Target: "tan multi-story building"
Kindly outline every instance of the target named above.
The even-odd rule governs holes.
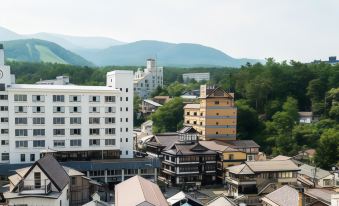
[[[200,91],[199,104],[187,104],[184,108],[184,123],[185,125],[194,127],[201,135],[201,138],[207,140],[236,140],[237,109],[234,104],[234,93],[229,93],[225,91],[220,87],[216,88],[209,86],[205,85],[201,85]]]

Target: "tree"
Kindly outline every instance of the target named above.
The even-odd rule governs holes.
[[[294,121],[298,121],[299,117],[298,110],[298,104],[297,100],[292,97],[287,97],[287,99],[283,105],[283,111],[284,111],[293,118]]]
[[[258,115],[255,109],[254,109],[248,105],[243,101],[238,101],[236,102],[237,110],[237,135],[239,139],[245,139],[254,138],[261,131],[263,126],[261,121],[259,120]]]
[[[186,87],[182,84],[178,82],[175,82],[171,84],[167,87],[168,94],[172,97],[177,97],[181,96],[184,91],[185,91]]]
[[[140,126],[145,120],[144,116],[143,118],[141,111],[140,113],[141,107],[141,103],[142,101],[138,95],[134,95],[133,102],[133,113],[134,117],[133,122],[134,126]]]
[[[322,134],[320,139],[318,149],[317,147],[316,152],[315,161],[317,165],[318,166],[325,169],[330,169],[332,165],[338,163],[339,157],[339,131],[335,129],[328,129]]]
[[[151,116],[151,118],[153,122],[153,132],[155,133],[168,132],[174,132],[181,128],[182,127],[183,119],[184,112],[183,107],[184,106],[182,98],[178,97],[175,97],[161,107],[156,110]]]

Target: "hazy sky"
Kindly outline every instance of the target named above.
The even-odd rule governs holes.
[[[310,61],[316,59],[326,59],[331,55],[339,55],[339,0],[0,0],[0,25],[21,34],[41,32],[48,32],[86,36],[104,36],[127,42],[149,39],[178,43],[185,42],[197,43],[217,48],[234,57],[262,58],[273,57],[279,60],[292,59],[303,61]]]

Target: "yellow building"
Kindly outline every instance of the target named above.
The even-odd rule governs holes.
[[[201,138],[205,140],[235,140],[236,138],[237,110],[234,104],[234,94],[226,92],[222,88],[218,88],[210,87],[205,85],[201,85],[200,91],[199,104],[189,104],[185,105],[184,110],[184,125],[193,127],[201,134]]]

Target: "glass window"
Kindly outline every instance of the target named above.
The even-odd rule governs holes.
[[[81,124],[81,117],[71,117],[70,120],[70,124]]]
[[[27,95],[17,94],[15,94],[14,97],[14,101],[27,101]]]
[[[28,136],[28,132],[27,129],[15,129],[15,136]]]
[[[81,139],[72,139],[74,140],[70,140],[70,146],[75,146],[73,147],[80,146],[81,146]]]
[[[92,146],[100,146],[100,139],[90,139],[89,141],[89,145]]]
[[[53,143],[54,143],[54,147],[65,147],[65,140],[54,140]]]
[[[100,102],[100,96],[90,96],[89,99],[90,102]]]
[[[27,148],[28,146],[28,141],[18,141],[14,142],[16,143],[16,148]]]
[[[8,161],[9,159],[9,153],[2,153],[1,156],[1,160],[4,161]]]
[[[32,102],[44,102],[45,100],[45,96],[41,95],[32,95]]]
[[[105,139],[105,145],[115,145],[115,139]]]
[[[70,95],[69,97],[69,101],[72,102],[80,102],[81,100],[81,96],[79,95]]]
[[[45,140],[34,140],[33,143],[33,147],[45,147]]]
[[[115,102],[115,96],[105,96],[105,102]]]
[[[64,102],[64,95],[53,95],[53,102]]]

